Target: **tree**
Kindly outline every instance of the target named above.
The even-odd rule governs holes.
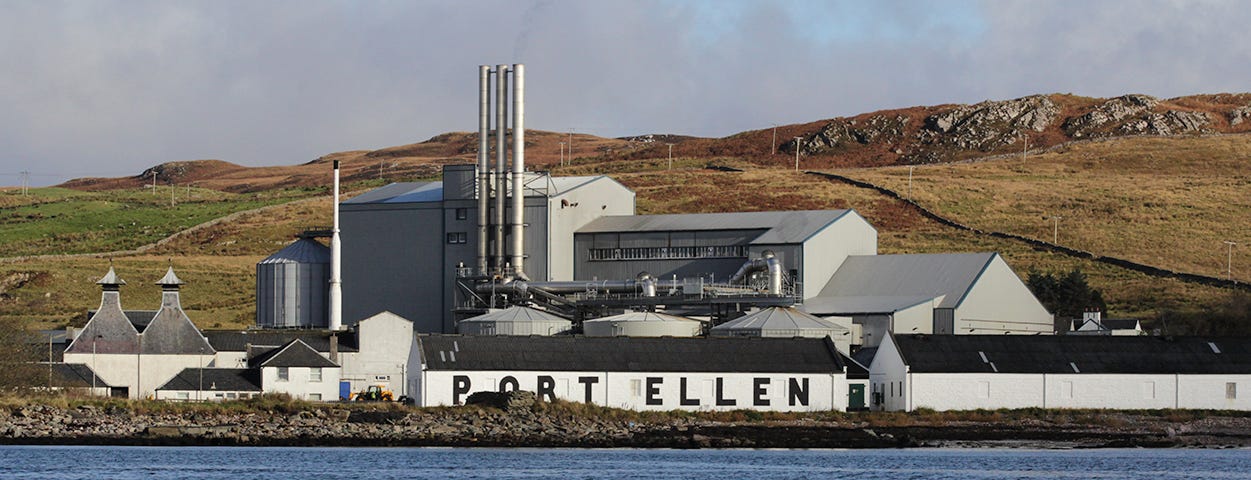
[[[1090,286],[1084,273],[1079,269],[1074,269],[1067,273],[1059,276],[1048,273],[1030,272],[1026,284],[1043,305],[1056,316],[1062,318],[1079,318],[1086,310],[1095,309],[1101,311],[1106,311],[1106,304],[1100,291]]]

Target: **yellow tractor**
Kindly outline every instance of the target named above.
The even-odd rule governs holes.
[[[367,387],[363,390],[352,394],[349,400],[358,402],[375,401],[385,401],[389,402],[394,401],[394,396],[392,391],[386,389],[384,385],[372,385]]]

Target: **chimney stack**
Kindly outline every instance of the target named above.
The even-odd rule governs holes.
[[[339,160],[333,160],[333,221],[331,243],[331,259],[328,307],[329,311],[328,328],[333,331],[341,330],[342,326],[341,260],[340,230],[339,219],[339,201],[340,181]]]

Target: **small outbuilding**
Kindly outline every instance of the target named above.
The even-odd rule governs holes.
[[[582,325],[584,334],[589,337],[615,337],[619,336],[632,337],[691,337],[701,335],[703,328],[703,322],[683,317],[653,312],[639,312],[635,311],[607,317],[584,321]]]
[[[514,306],[504,309],[492,310],[485,314],[461,320],[457,325],[458,333],[466,335],[553,335],[568,332],[572,327],[571,321],[547,312],[524,306]]]

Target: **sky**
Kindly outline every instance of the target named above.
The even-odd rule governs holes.
[[[526,128],[614,136],[654,133],[720,137],[744,131],[902,107],[1016,98],[1037,93],[1070,93],[1101,98],[1139,92],[1164,98],[1194,94],[1251,91],[1251,9],[1242,1],[1128,0],[849,1],[831,0],[503,0],[499,1],[143,0],[3,0],[0,11],[0,185],[21,185],[24,170],[33,186],[90,176],[129,176],[166,161],[218,159],[249,166],[299,164],[336,151],[382,148],[422,141],[443,132],[477,130],[477,65],[526,64]]]

